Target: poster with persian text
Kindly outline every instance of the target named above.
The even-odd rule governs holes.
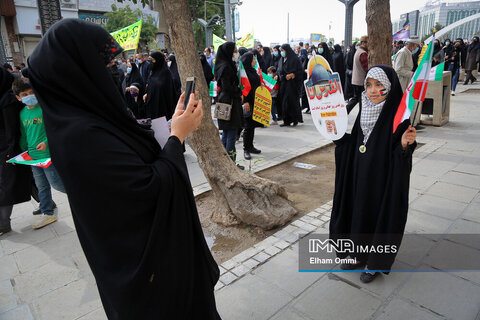
[[[348,121],[348,116],[339,74],[333,72],[327,61],[321,56],[316,56],[311,58],[307,68],[308,78],[304,83],[313,121],[315,126],[322,136],[330,140],[337,140],[343,137],[347,129]]]

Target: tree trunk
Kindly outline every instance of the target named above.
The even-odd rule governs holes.
[[[187,0],[162,0],[163,6],[173,48],[174,48],[183,85],[184,87],[186,77],[194,75],[197,79],[197,88],[202,99],[204,116],[200,127],[187,139],[189,144],[196,153],[201,167],[213,191],[216,201],[216,210],[211,214],[211,219],[216,222],[228,226],[238,224],[242,222],[268,229],[285,224],[296,212],[289,201],[285,189],[277,183],[240,170],[229,157],[219,137],[219,132],[212,120],[209,92],[196,48],[191,20],[191,15]]]
[[[380,64],[391,65],[392,45],[392,28],[390,14],[390,0],[366,0],[366,18],[368,34],[368,48],[369,52],[368,54],[369,66],[372,66]]]

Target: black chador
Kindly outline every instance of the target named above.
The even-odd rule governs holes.
[[[149,64],[152,72],[148,84],[146,92],[147,92],[147,97],[145,102],[146,110],[146,116],[149,118],[154,119],[165,116],[169,121],[173,114],[177,103],[175,87],[171,72],[168,67],[163,54],[159,52],[152,52],[151,57],[156,61]]]
[[[367,115],[364,91],[360,111],[351,133],[336,141],[335,158],[336,166],[335,189],[330,225],[330,237],[334,239],[341,238],[350,238],[357,244],[374,246],[386,244],[399,246],[402,239],[407,219],[410,172],[412,168],[412,154],[416,146],[416,142],[403,150],[401,143],[401,137],[411,123],[408,119],[399,125],[397,130],[392,134],[394,117],[402,97],[402,91],[395,71],[390,66],[378,66],[371,69],[383,75],[384,82],[389,82],[390,90],[382,108]],[[357,261],[366,263],[369,270],[390,270],[395,258],[395,253],[379,254],[356,254]],[[339,254],[340,259],[345,257],[349,254]]]
[[[29,59],[32,83],[43,111],[52,159],[65,185],[78,237],[95,278],[106,314],[109,319],[219,319],[215,304],[214,288],[219,276],[219,271],[204,238],[195,203],[181,144],[178,138],[171,136],[162,150],[150,132],[143,129],[128,114],[123,100],[106,68],[106,64],[122,50],[106,30],[99,26],[79,19],[63,19],[52,26],[42,39]]]

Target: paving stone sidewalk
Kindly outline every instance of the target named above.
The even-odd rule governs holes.
[[[364,285],[358,279],[358,274],[342,273],[298,273],[298,235],[312,232],[327,232],[332,202],[328,202],[300,219],[294,221],[270,237],[219,266],[222,274],[216,288],[217,304],[222,319],[476,319],[480,306],[480,273],[423,274],[392,274],[375,280],[372,284]],[[91,272],[78,242],[66,196],[54,191],[54,198],[59,208],[59,221],[40,230],[32,230],[32,205],[28,203],[15,206],[12,221],[13,232],[0,238],[0,320],[31,319],[76,319],[87,320],[106,319]],[[410,209],[406,231],[432,233],[465,232],[480,233],[480,144],[480,105],[478,95],[458,94],[452,100],[451,122],[443,128],[428,127],[419,134],[418,142],[425,143],[415,154],[410,196]],[[256,130],[255,142],[265,160],[252,169],[258,171],[331,143],[318,135],[309,116],[305,116],[305,124],[294,129],[274,127]],[[192,151],[187,149],[186,157],[195,194],[205,192],[209,187]],[[427,248],[434,240],[426,239],[422,247]],[[424,256],[419,256],[418,264],[424,261]],[[237,147],[241,157],[241,142]],[[399,259],[398,263],[410,263]]]
[[[362,283],[357,272],[317,272],[308,273],[298,272],[298,238],[309,233],[328,233],[331,205],[330,201],[266,239],[221,265],[222,274],[216,292],[218,308],[223,319],[343,319],[383,319],[387,320],[420,319],[451,319],[480,320],[480,272],[393,272],[388,275],[382,275],[369,284]],[[411,176],[410,205],[406,232],[418,234],[443,234],[480,233],[480,95],[458,94],[452,100],[451,122],[442,128],[428,127],[418,133],[418,142],[425,144],[414,153],[414,164]],[[438,256],[442,239],[431,239],[420,236],[415,244],[408,246],[416,249],[406,254],[399,254],[393,267],[408,269],[421,266],[423,270],[438,270],[443,261],[452,257]],[[471,259],[480,259],[480,251],[472,249],[468,243],[455,244],[455,250],[469,252]]]

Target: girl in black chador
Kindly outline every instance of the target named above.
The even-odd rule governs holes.
[[[351,133],[336,141],[335,158],[336,166],[335,191],[330,226],[330,239],[349,239],[358,245],[376,246],[386,244],[400,246],[407,218],[410,173],[412,166],[412,154],[416,146],[416,131],[410,124],[410,119],[404,120],[392,134],[394,118],[402,97],[402,91],[396,73],[391,67],[380,65],[372,68],[368,71],[365,81],[365,90],[362,94],[360,111]],[[380,270],[387,274],[395,260],[396,254],[392,252],[387,254],[375,253],[360,253],[350,254],[351,258],[356,258],[357,264],[341,264],[342,270],[351,270],[365,266],[365,271],[361,273],[360,279],[364,282],[371,282],[379,273],[371,270]],[[336,254],[340,258],[345,258],[348,254]]]

